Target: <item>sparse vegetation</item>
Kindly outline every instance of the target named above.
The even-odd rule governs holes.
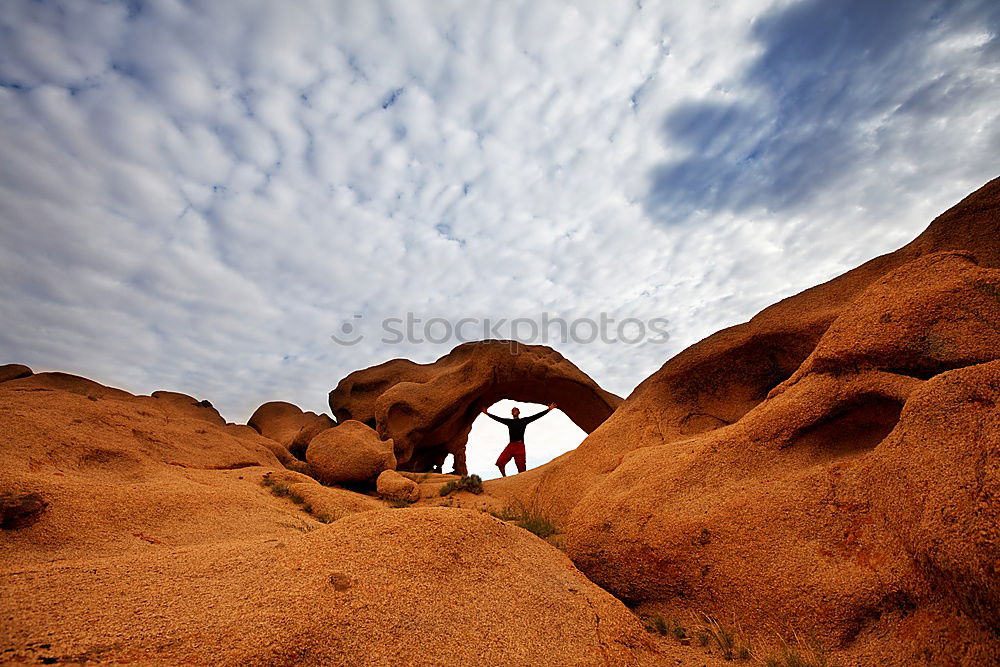
[[[719,650],[725,660],[749,660],[751,656],[749,642],[742,636],[742,632],[735,631],[722,625],[713,616],[703,613],[700,620],[702,627],[696,634],[702,647],[714,644]]]
[[[316,512],[311,504],[307,503],[304,497],[299,493],[292,490],[287,483],[274,479],[269,472],[262,479],[262,485],[270,489],[271,493],[277,497],[287,498],[300,507],[302,511],[313,516],[318,521],[325,524],[329,524],[340,518],[327,512]]]
[[[669,633],[670,630],[665,620],[661,615],[657,614],[650,617],[648,627],[653,631],[661,635],[665,635]]]
[[[490,511],[491,515],[501,520],[514,523],[520,527],[544,539],[548,538],[558,532],[556,525],[540,510],[533,506],[529,507],[519,503],[509,503],[499,511]]]
[[[814,640],[803,641],[795,634],[793,645],[784,640],[779,655],[767,657],[763,662],[766,667],[828,667],[829,660],[825,652],[818,642]]]
[[[287,497],[289,494],[289,488],[287,484],[276,480],[268,474],[264,476],[262,483],[264,486],[269,488],[272,494],[278,497]]]
[[[448,482],[440,489],[439,493],[442,497],[458,491],[466,491],[470,493],[478,495],[483,493],[482,480],[478,475],[473,474],[469,476],[464,476],[457,480],[453,480]]]
[[[413,504],[412,501],[405,499],[392,499],[387,501],[388,505],[393,508],[404,508],[409,507]]]
[[[671,632],[676,639],[686,639],[687,635],[685,627],[674,617],[671,621]]]

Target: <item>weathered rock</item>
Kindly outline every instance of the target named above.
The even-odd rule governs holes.
[[[385,470],[378,477],[376,483],[376,491],[380,497],[387,500],[405,502],[414,502],[420,499],[421,495],[419,485],[414,481],[405,477],[393,470]]]
[[[382,471],[394,469],[396,462],[393,452],[393,440],[383,441],[375,431],[361,422],[348,420],[330,429],[326,429],[313,438],[306,452],[306,457],[313,475],[325,483],[334,484],[368,483],[374,481]]]
[[[481,409],[503,398],[546,404],[554,401],[583,431],[591,432],[612,414],[622,399],[600,388],[594,381],[554,350],[544,346],[525,345],[510,341],[485,341],[461,345],[431,364],[417,364],[400,358],[348,375],[330,394],[330,406],[339,421],[358,420],[376,429],[383,438],[393,440],[398,465],[401,469],[423,471],[441,463],[449,453],[455,456],[455,472],[466,475],[465,446],[473,422],[481,413]]]
[[[304,504],[309,506],[312,515],[322,522],[327,523],[340,519],[350,514],[385,509],[384,505],[373,498],[361,494],[338,488],[323,486],[314,481],[294,483],[289,486],[289,491],[301,498]]]
[[[3,365],[0,365],[0,382],[4,382],[10,380],[18,379],[31,376],[33,372],[29,367],[19,364],[7,364]]]
[[[126,400],[136,399],[134,395],[123,390],[107,386],[79,376],[60,372],[43,372],[13,380],[4,383],[4,389],[13,390],[36,390],[40,391],[57,390],[77,394],[93,400],[107,399]]]
[[[906,413],[899,426],[880,447],[865,475],[872,489],[873,514],[880,520],[883,529],[898,537],[908,555],[926,579],[928,589],[920,594],[946,596],[969,616],[983,621],[989,627],[1000,628],[1000,360],[943,373],[919,388],[906,404]]]
[[[638,386],[608,420],[586,438],[572,454],[548,465],[538,475],[517,475],[491,484],[544,506],[553,516],[567,516],[579,500],[609,471],[614,469],[625,453],[643,447],[680,440],[736,422],[780,384],[789,379],[810,356],[835,320],[850,307],[857,309],[852,317],[877,325],[898,344],[910,334],[891,322],[877,322],[892,305],[881,291],[864,304],[854,305],[860,294],[894,270],[924,256],[943,251],[972,252],[979,264],[978,269],[959,257],[942,260],[949,268],[963,264],[964,278],[955,278],[976,291],[975,303],[982,306],[989,290],[978,272],[1000,266],[1000,179],[995,179],[934,220],[920,236],[897,251],[876,258],[836,278],[766,308],[748,322],[722,330],[680,352]],[[932,279],[915,293],[909,293],[890,317],[918,315],[919,302],[930,302],[935,310],[946,305],[948,291],[935,289]],[[954,367],[933,360],[933,353],[920,361],[913,359],[903,364],[915,368],[917,377],[925,377],[936,368]],[[852,324],[860,345],[871,347],[869,358],[885,358],[886,348],[878,349],[878,339]],[[985,332],[989,325],[977,326],[969,319],[953,319],[947,326],[959,326],[970,332]],[[854,347],[849,334],[842,341],[834,329],[828,342],[832,350]],[[972,361],[982,360],[986,347],[971,340],[964,343]],[[901,348],[934,347],[919,334]]]
[[[707,612],[751,626],[774,624],[814,633],[859,664],[907,664],[907,657],[887,661],[879,642],[894,643],[928,664],[986,664],[1000,659],[1000,644],[989,630],[997,624],[997,472],[992,462],[1000,435],[996,415],[997,372],[994,361],[1000,353],[1000,179],[939,218],[914,243],[767,309],[748,323],[720,332],[671,359],[574,451],[531,474],[486,483],[488,493],[520,498],[548,512],[564,530],[567,551],[583,571],[602,587],[629,601]],[[940,639],[945,635],[966,637],[961,646]]]
[[[441,508],[360,512],[291,539],[200,545],[177,550],[152,545],[140,555],[34,568],[30,575],[4,578],[1,600],[5,642],[23,656],[43,642],[53,655],[79,656],[99,649],[101,660],[110,663],[257,665],[405,665],[533,665],[580,666],[681,664],[676,655],[661,653],[639,621],[624,605],[586,579],[561,552],[527,532],[479,512]],[[164,613],[149,614],[151,599],[163,602]],[[719,664],[707,658],[691,664]],[[165,626],[172,639],[164,641]]]
[[[328,415],[304,412],[296,406],[287,402],[275,401],[262,404],[250,418],[247,424],[263,435],[283,445],[297,458],[304,459],[306,450],[313,437],[322,431],[334,426],[335,422]]]
[[[872,283],[862,295],[845,308],[835,322],[829,327],[812,353],[784,385],[792,384],[805,375],[826,372],[841,374],[847,370],[878,369],[925,379],[944,371],[993,360],[1000,349],[1000,271],[978,266],[972,252],[950,251],[929,254],[904,265]]]
[[[181,416],[194,419],[199,419],[220,426],[225,425],[225,420],[208,400],[199,400],[185,394],[167,391],[156,391],[151,394],[151,398],[157,402],[157,407],[171,413],[176,416]]]
[[[41,374],[0,384],[0,493],[36,492],[50,505],[39,521],[0,535],[0,559],[6,568],[21,560],[95,558],[126,553],[160,542],[177,545],[222,538],[246,539],[288,524],[288,510],[282,507],[251,478],[281,466],[259,435],[234,435],[222,426],[156,408],[164,402],[145,396],[135,396],[86,380],[58,374]]]

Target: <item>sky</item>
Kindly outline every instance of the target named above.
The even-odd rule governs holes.
[[[559,318],[576,334],[546,340],[604,387],[623,396],[682,348],[771,304],[909,242],[936,215],[1000,173],[1000,4],[990,0],[753,0],[729,2],[584,1],[139,1],[113,2],[4,0],[0,10],[0,361],[75,373],[140,394],[168,388],[211,400],[229,420],[243,422],[262,401],[288,400],[308,410],[327,411],[326,394],[348,373],[398,356],[429,363],[463,340],[513,333],[497,322],[523,319],[518,337],[544,343],[527,323]],[[577,444],[584,434],[561,414],[539,421],[529,432],[529,464],[537,464]],[[469,442],[473,470],[487,473],[504,440],[480,419]],[[602,317],[613,322],[603,338],[588,335]],[[409,316],[413,335],[397,335]]]

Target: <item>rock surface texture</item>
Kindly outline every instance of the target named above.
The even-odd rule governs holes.
[[[310,442],[318,433],[334,426],[335,422],[327,415],[303,411],[291,403],[276,401],[263,404],[257,409],[248,421],[248,425],[264,436],[276,441],[288,449],[290,453],[300,459],[304,459],[306,450]]]
[[[330,406],[338,421],[358,420],[377,430],[381,438],[393,440],[399,470],[426,471],[443,462],[448,454],[454,455],[456,474],[467,474],[465,448],[469,432],[481,409],[503,398],[543,404],[554,402],[583,430],[590,433],[608,418],[621,402],[620,398],[601,389],[594,381],[554,350],[544,346],[525,345],[510,341],[486,341],[461,345],[431,364],[418,364],[401,358],[349,374],[329,395]]]
[[[722,331],[678,354],[633,392],[614,415],[572,452],[527,474],[486,483],[488,494],[514,496],[545,509],[564,528],[567,552],[586,574],[612,593],[633,603],[702,610],[750,626],[771,624],[819,634],[826,643],[861,664],[991,664],[1000,659],[998,577],[998,360],[1000,344],[1000,182],[993,181],[935,220],[922,235],[904,248],[768,308],[747,323]]]
[[[376,481],[376,489],[379,497],[392,501],[403,502],[414,502],[420,499],[421,493],[418,483],[407,478],[393,470],[385,470],[378,477]]]
[[[306,458],[315,477],[327,484],[361,484],[372,482],[385,470],[394,470],[396,466],[392,440],[383,441],[373,429],[358,421],[349,420],[322,432],[312,439],[306,452]]]

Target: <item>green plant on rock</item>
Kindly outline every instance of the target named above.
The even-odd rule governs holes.
[[[474,474],[469,476],[464,476],[457,480],[453,480],[448,482],[442,486],[439,492],[440,496],[446,496],[458,491],[466,491],[470,493],[478,495],[483,493],[482,479],[477,475]]]

